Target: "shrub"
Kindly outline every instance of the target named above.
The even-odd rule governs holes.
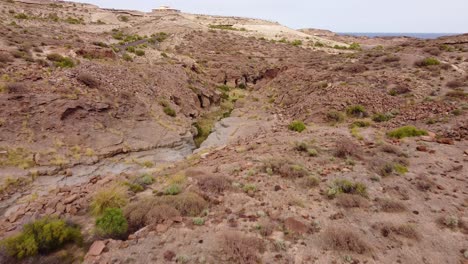
[[[135,51],[135,54],[138,56],[144,56],[145,55],[145,51],[143,50],[139,50],[139,49]]]
[[[446,93],[446,96],[449,97],[454,98],[458,98],[462,99],[468,96],[468,93],[463,92],[465,91],[455,90],[457,91],[450,91]]]
[[[27,91],[25,84],[23,83],[15,82],[17,83],[9,83],[5,85],[5,87],[9,94],[10,93],[14,94],[17,93],[23,93]]]
[[[380,224],[376,224],[372,227],[379,229],[380,229],[381,234],[385,237],[389,237],[393,234],[400,236],[406,237],[406,238],[418,240],[420,236],[418,232],[416,230],[413,225],[405,224],[401,225],[397,225],[390,223],[378,223]]]
[[[326,114],[326,116],[327,120],[331,122],[340,123],[344,121],[345,120],[345,116],[342,112],[336,111],[331,111]]]
[[[113,237],[118,238],[126,234],[128,228],[128,224],[123,214],[122,209],[118,208],[106,208],[103,213],[96,221],[96,226],[98,234],[107,237]]]
[[[37,255],[38,253],[45,254],[60,248],[66,244],[72,242],[81,244],[82,238],[79,228],[66,223],[65,221],[59,219],[46,217],[35,221],[24,226],[22,232],[17,235],[7,238],[1,242],[1,246],[5,248],[7,254],[18,259],[22,259],[26,257]]]
[[[230,181],[224,177],[223,176],[219,176],[209,175],[210,176],[205,176],[199,179],[197,184],[200,189],[201,190],[208,193],[217,194],[221,194],[225,191],[224,190],[228,189],[230,185]]]
[[[400,61],[400,57],[399,57],[395,55],[388,55],[386,56],[381,60],[386,63],[387,63]]]
[[[314,157],[315,157],[318,155],[318,151],[314,148],[309,147],[307,143],[305,142],[295,142],[295,146],[294,149],[301,152],[306,152],[309,156]]]
[[[126,48],[126,51],[133,53],[135,53],[136,49],[135,47],[131,46],[130,46]]]
[[[119,15],[118,19],[123,22],[128,22],[129,20],[130,19],[126,16],[122,16],[124,15],[120,16]]]
[[[246,193],[255,193],[257,191],[257,187],[253,184],[245,184],[242,188],[242,190]]]
[[[362,118],[367,116],[367,113],[365,107],[361,105],[353,105],[355,106],[350,106],[348,107],[346,112],[348,116],[350,116],[358,118]]]
[[[181,185],[173,184],[171,185],[167,188],[166,189],[164,193],[166,194],[164,195],[176,195],[180,193],[181,193],[182,189],[180,186]]]
[[[415,62],[415,65],[419,67],[423,67],[439,65],[441,64],[440,61],[435,58],[428,57],[430,58],[424,58],[426,59],[419,60]]]
[[[14,17],[14,18],[19,19],[20,19],[24,20],[29,18],[28,15],[27,15],[23,13],[18,13],[20,14],[16,14]]]
[[[382,113],[378,113],[374,115],[373,114],[372,119],[375,122],[381,123],[379,122],[386,122],[392,119],[393,117],[393,115],[389,113],[384,114]]]
[[[127,53],[124,53],[122,56],[123,60],[130,62],[133,61],[133,57]]]
[[[336,227],[330,227],[324,232],[323,237],[324,243],[329,247],[334,250],[345,251],[349,251],[361,254],[371,251],[371,247],[369,246],[367,242],[363,241],[357,234],[349,230],[334,228]]]
[[[359,43],[356,43],[354,42],[350,44],[348,48],[352,50],[361,50],[361,47]]]
[[[402,203],[402,202],[390,199],[384,198],[380,198],[376,199],[376,202],[381,211],[390,213],[403,212],[407,210],[406,206]]]
[[[453,89],[458,88],[464,86],[464,83],[462,81],[458,80],[453,80],[448,82],[447,82],[446,86]],[[0,60],[1,62],[1,58]]]
[[[337,205],[338,205],[345,208],[358,208],[367,207],[368,203],[367,199],[366,199],[361,196],[352,194],[347,194],[346,193],[339,195],[337,198]]]
[[[294,121],[288,126],[289,130],[295,131],[297,132],[301,132],[305,130],[306,128],[305,124],[301,121],[295,120],[297,121]]]
[[[320,179],[315,176],[311,175],[310,175],[306,177],[305,176],[303,185],[309,188],[315,187],[319,185],[320,181]]]
[[[128,222],[129,227],[130,231],[135,231],[145,226],[155,227],[157,224],[161,224],[175,217],[179,217],[180,213],[178,210],[171,206],[164,204],[159,204],[159,200],[156,198],[149,198],[142,201],[133,202],[127,206],[124,210],[124,214]]]
[[[329,188],[327,192],[327,196],[330,198],[334,198],[339,195],[343,193],[350,194],[354,194],[359,195],[366,198],[368,197],[367,188],[363,183],[357,182],[352,182],[348,180],[344,179],[338,179],[333,182],[333,183]]]
[[[407,137],[415,137],[429,134],[424,130],[419,129],[413,126],[405,126],[391,131],[387,133],[387,136],[393,138],[401,139]]]
[[[163,109],[164,113],[169,116],[174,117],[176,116],[176,111],[169,106],[165,106]]]
[[[336,141],[336,148],[334,154],[334,156],[341,158],[347,158],[353,156],[357,157],[359,154],[359,146],[352,141],[348,138],[341,138]]]
[[[291,42],[291,45],[296,46],[301,46],[302,45],[302,41],[300,40],[295,40]]]
[[[403,94],[406,94],[412,91],[406,86],[401,85],[391,89],[388,93],[389,95],[394,96],[395,96]]]
[[[364,120],[356,120],[358,121],[354,121],[350,126],[352,128],[363,128],[368,127],[372,124],[368,121]]]
[[[74,61],[70,58],[61,56],[62,55],[55,53],[51,53],[53,54],[48,54],[47,57],[48,60],[53,61],[56,67],[65,68],[71,68],[75,66],[75,65]]]
[[[303,166],[299,164],[293,162],[287,159],[273,158],[263,162],[263,169],[266,173],[279,175],[284,178],[302,178],[306,176],[310,175],[310,171]]]
[[[9,54],[5,53],[0,53],[0,63],[5,63],[12,62],[13,60],[11,56]]]
[[[127,204],[128,200],[127,191],[124,186],[118,185],[114,185],[109,187],[104,187],[95,194],[91,203],[91,208],[94,215],[100,215],[108,208],[121,208]]]
[[[165,204],[173,207],[179,211],[182,215],[187,216],[196,216],[200,214],[207,206],[207,202],[199,195],[195,193],[191,192],[185,192],[175,196],[165,196],[159,197],[156,201],[159,205]]]
[[[91,88],[96,88],[99,84],[99,82],[91,75],[87,73],[79,73],[77,77],[78,81],[79,81],[85,85]]]
[[[247,264],[251,264],[260,263],[260,259],[258,253],[265,249],[263,241],[261,239],[253,237],[248,237],[238,232],[229,232],[223,234],[221,238],[221,246],[223,250],[226,254],[229,260],[234,263]]]
[[[201,226],[205,224],[205,219],[203,218],[194,218],[193,220],[193,224],[196,225]]]

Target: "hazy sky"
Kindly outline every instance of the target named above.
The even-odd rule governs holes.
[[[468,33],[468,0],[330,0],[235,0],[127,0],[82,0],[76,2],[86,2],[96,4],[102,7],[129,9],[148,11],[161,5],[168,5],[189,13],[238,16],[261,18],[276,21],[293,28],[316,28],[329,29],[336,32],[391,32],[444,33]]]

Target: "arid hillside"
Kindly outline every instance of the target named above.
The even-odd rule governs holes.
[[[293,30],[275,22],[256,19],[189,14],[167,11],[145,12],[103,9],[93,5],[53,1],[0,1],[0,263],[385,263],[468,264],[468,34],[428,40],[405,38],[368,39],[338,36],[323,30]]]

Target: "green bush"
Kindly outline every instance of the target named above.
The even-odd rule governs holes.
[[[125,187],[120,185],[114,185],[109,187],[104,187],[95,194],[91,203],[91,208],[94,215],[100,215],[108,208],[121,208],[125,206],[128,202],[128,198],[127,191]]]
[[[163,109],[164,113],[168,115],[168,116],[175,117],[176,115],[176,113],[174,109],[173,109],[169,106],[165,106]]]
[[[390,120],[394,117],[393,116],[392,114],[388,114],[378,113],[374,115],[373,114],[372,119],[375,122],[381,123],[379,122],[385,122]]]
[[[199,226],[201,226],[205,224],[205,219],[203,218],[194,218],[193,220],[193,224]]]
[[[355,106],[350,106],[348,107],[346,112],[348,116],[356,117],[360,118],[368,116],[367,115],[367,113],[365,107],[361,105],[353,105]]]
[[[402,139],[400,138],[411,137],[415,137],[429,134],[427,132],[427,131],[419,129],[413,126],[404,126],[391,131],[387,133],[387,136],[393,138]]]
[[[355,127],[362,128],[369,127],[371,124],[371,122],[364,120],[356,120],[358,121],[354,121],[350,126],[352,128],[357,128]]]
[[[82,243],[82,237],[79,228],[69,225],[65,221],[58,219],[46,217],[25,225],[21,233],[12,237],[7,238],[1,242],[1,245],[5,250],[7,254],[18,259],[22,259],[26,257],[37,255],[39,253],[44,254],[60,248],[66,244],[72,242],[80,244]]]
[[[353,43],[349,45],[349,49],[354,50],[361,50],[361,47],[359,43]]]
[[[26,14],[22,13],[18,13],[20,14],[17,14],[13,17],[17,19],[24,19],[22,20],[27,19],[29,18]]]
[[[305,124],[301,121],[296,120],[294,121],[288,126],[289,130],[295,131],[297,132],[301,132],[305,130],[306,128]]]
[[[126,51],[133,53],[135,53],[136,49],[134,48],[136,47],[130,46],[126,48]]]
[[[47,59],[54,62],[54,63],[56,67],[65,68],[71,68],[75,66],[75,65],[74,61],[70,58],[61,56],[61,55],[56,53],[52,53],[52,54],[47,55]]]
[[[127,53],[124,53],[122,56],[122,57],[125,61],[129,61],[129,62],[133,61],[133,57]]]
[[[343,193],[361,195],[359,196],[368,197],[367,188],[363,183],[357,182],[352,182],[348,180],[344,179],[339,179],[334,181],[332,185],[328,188],[327,195],[330,199],[334,198],[338,195]]]
[[[135,53],[137,56],[144,56],[145,55],[145,51],[141,50],[136,50]]]
[[[295,40],[291,42],[291,45],[296,46],[301,46],[303,44],[301,40]]]
[[[176,195],[180,193],[181,193],[182,189],[180,186],[181,185],[173,184],[171,185],[167,188],[166,189],[164,193],[167,195]]]
[[[326,117],[328,121],[336,123],[340,123],[344,121],[345,120],[345,116],[342,112],[336,111],[331,111],[326,114]]]
[[[418,61],[414,64],[419,67],[424,67],[431,66],[440,65],[441,63],[438,59],[429,57]]]
[[[125,235],[128,229],[128,224],[126,219],[123,214],[122,210],[119,208],[106,208],[103,213],[96,221],[96,227],[98,234],[107,237],[115,237],[117,238]]]

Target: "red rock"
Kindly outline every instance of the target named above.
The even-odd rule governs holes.
[[[294,233],[299,234],[303,234],[307,233],[309,229],[306,224],[292,217],[288,217],[284,222],[286,229]]]
[[[173,222],[177,223],[181,223],[183,220],[184,219],[180,216],[175,216],[177,217],[173,217],[172,220]]]
[[[95,241],[91,246],[87,254],[89,256],[98,256],[102,253],[105,248],[105,243],[102,241]]]
[[[160,233],[166,232],[169,228],[169,225],[165,224],[158,224],[156,227],[156,231]]]
[[[173,251],[167,250],[169,251],[165,251],[163,255],[165,260],[168,261],[172,261],[172,260],[176,255]]]
[[[437,143],[451,145],[455,144],[453,143],[455,142],[451,139],[447,138],[439,138],[441,139],[437,139]]]
[[[63,203],[65,204],[69,204],[75,201],[78,197],[78,195],[74,194],[76,195],[72,195],[68,197],[65,199],[64,199]]]
[[[426,146],[417,146],[416,150],[417,149],[419,151],[423,152],[427,152],[428,150]]]

